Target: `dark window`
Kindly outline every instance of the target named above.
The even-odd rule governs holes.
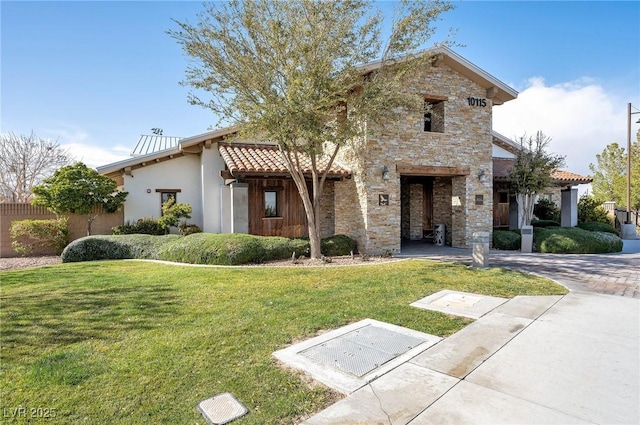
[[[278,215],[277,200],[278,196],[277,195],[277,191],[264,191],[264,217],[277,217]]]
[[[424,132],[433,132],[444,133],[444,121],[445,119],[444,114],[445,110],[444,108],[445,102],[441,100],[430,100],[426,99],[424,103]]]
[[[176,202],[177,204],[177,192],[160,192],[161,196],[161,212],[162,210],[162,205],[170,199],[173,199],[175,204]]]
[[[508,193],[506,192],[499,192],[499,203],[508,203]]]

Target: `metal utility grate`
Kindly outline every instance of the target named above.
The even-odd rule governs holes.
[[[298,353],[319,363],[358,377],[362,377],[400,355],[421,344],[427,340],[410,336],[372,325],[368,325],[312,347]]]
[[[248,413],[248,409],[239,402],[234,396],[229,393],[223,393],[202,401],[197,406],[204,417],[213,425],[224,425]]]

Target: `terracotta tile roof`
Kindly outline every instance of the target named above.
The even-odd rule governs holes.
[[[281,152],[277,146],[273,145],[223,144],[219,144],[219,151],[231,174],[288,175],[289,172]],[[333,177],[343,177],[350,176],[350,170],[340,164],[335,160],[329,170],[328,176]],[[311,163],[309,157],[303,157],[303,165],[305,174],[311,174]],[[319,160],[318,167],[319,171],[323,171],[328,163],[329,158],[323,157]]]
[[[555,182],[559,184],[575,185],[576,184],[586,184],[591,183],[593,179],[587,176],[583,176],[578,174],[563,170],[554,170],[552,176]]]
[[[584,176],[564,170],[556,170],[551,173],[555,184],[564,186],[580,184],[587,184],[592,182],[592,178]],[[514,159],[500,158],[493,158],[493,177],[495,181],[509,181],[509,172],[514,163]]]

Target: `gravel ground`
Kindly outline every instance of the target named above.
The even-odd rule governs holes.
[[[21,269],[62,263],[60,256],[40,256],[38,257],[27,257],[5,258],[0,258],[0,270],[6,270]]]

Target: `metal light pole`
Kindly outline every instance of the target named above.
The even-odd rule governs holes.
[[[627,133],[627,164],[626,197],[626,220],[625,224],[631,224],[631,214],[630,210],[631,200],[631,119],[632,115],[640,113],[640,112],[632,112],[632,104],[628,102],[628,112],[627,116],[628,120]],[[640,123],[640,119],[636,122]]]

